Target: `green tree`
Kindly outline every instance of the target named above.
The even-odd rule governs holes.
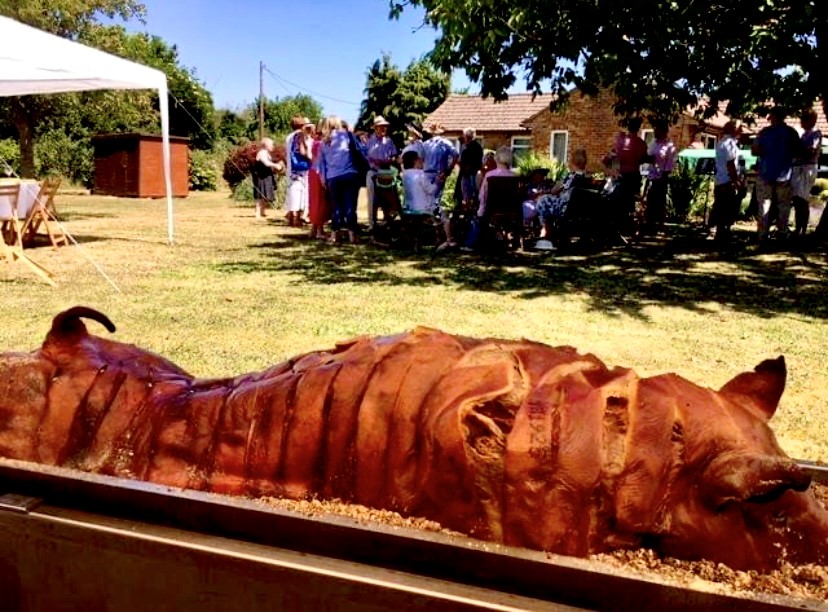
[[[169,96],[170,134],[189,137],[194,148],[203,150],[210,149],[216,137],[217,127],[215,111],[211,94],[198,80],[194,71],[181,65],[176,47],[168,44],[159,37],[143,33],[129,34],[122,26],[91,26],[80,37],[80,42],[122,57],[160,70],[166,74]],[[158,125],[157,113],[158,105],[157,92],[148,90],[144,92],[110,92],[96,93],[94,97],[111,100],[123,100],[121,112],[142,113],[143,119],[137,117],[129,123],[142,127],[147,117],[146,108],[148,99],[153,109],[153,124]],[[135,104],[141,98],[141,104]]]
[[[238,145],[247,139],[248,135],[249,112],[238,113],[228,109],[217,110],[217,136],[221,139],[233,145]]]
[[[443,70],[462,67],[473,81],[480,83],[482,92],[501,100],[517,80],[516,72],[524,73],[528,90],[539,92],[547,88],[563,102],[574,84],[589,93],[600,87],[612,87],[617,97],[616,111],[623,116],[645,111],[671,119],[688,106],[706,102],[706,114],[713,114],[720,102],[726,102],[733,117],[749,114],[771,99],[796,110],[809,105],[817,99],[828,100],[828,71],[823,69],[828,55],[828,4],[822,0],[735,0],[727,3],[702,0],[646,0],[620,3],[615,0],[514,0],[508,3],[480,2],[476,0],[389,0],[392,18],[410,5],[425,7],[427,23],[440,29],[431,57]]]
[[[265,134],[278,137],[291,132],[291,119],[296,116],[306,117],[315,124],[322,117],[323,111],[322,105],[312,97],[306,94],[299,94],[292,96],[266,98],[264,104],[264,114]],[[252,140],[258,140],[259,128],[259,99],[257,98],[251,105],[246,113],[252,118],[247,126],[247,137]]]
[[[419,123],[445,100],[449,92],[450,78],[448,74],[436,68],[432,62],[426,59],[413,60],[403,72],[392,61],[387,54],[375,62],[368,70],[363,100],[357,125],[365,128],[370,126],[375,116],[381,115],[391,124],[389,132],[394,140],[400,145],[406,138],[406,123]]]
[[[144,18],[145,6],[135,0],[0,0],[0,14],[49,32],[75,40],[84,32],[96,24],[98,18],[103,16],[112,18],[119,17],[125,20],[133,17]],[[34,126],[43,117],[59,111],[64,103],[58,96],[26,96],[6,98],[0,109],[0,115],[5,122],[14,126],[20,147],[20,160],[21,174],[34,177],[35,168],[34,151]]]

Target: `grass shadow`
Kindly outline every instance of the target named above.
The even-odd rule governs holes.
[[[332,246],[296,236],[281,236],[282,240],[252,245],[265,251],[265,257],[216,265],[217,270],[228,273],[270,272],[297,275],[304,282],[324,285],[345,283],[420,286],[450,285],[464,290],[512,294],[524,299],[535,299],[551,295],[584,294],[591,310],[646,319],[647,306],[667,306],[708,313],[713,304],[761,317],[791,314],[828,319],[828,302],[825,298],[828,264],[825,253],[788,250],[766,253],[750,242],[751,234],[741,233],[733,247],[721,252],[691,228],[677,228],[666,238],[645,240],[631,246],[592,251],[576,249],[550,254],[510,252],[486,257],[450,253],[434,257],[429,253],[386,250],[369,244]]]

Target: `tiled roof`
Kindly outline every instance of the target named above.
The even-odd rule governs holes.
[[[821,131],[823,135],[823,142],[828,136],[828,121],[821,102],[816,102],[813,107],[817,114],[817,122],[815,128]],[[751,131],[757,132],[770,124],[767,117],[758,117],[755,123],[751,128]],[[785,122],[795,128],[799,128],[800,126],[799,119],[789,117]]]
[[[529,130],[521,125],[527,119],[547,107],[552,98],[550,95],[540,95],[533,98],[533,94],[509,94],[508,99],[501,102],[495,102],[493,98],[484,98],[480,96],[453,94],[449,96],[443,104],[425,119],[424,125],[434,122],[441,124],[449,132],[461,131],[469,126],[478,131],[515,131],[524,132]]]

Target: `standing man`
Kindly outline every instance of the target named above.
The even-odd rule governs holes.
[[[456,242],[452,238],[450,223],[450,215],[440,205],[446,179],[452,172],[459,158],[458,152],[449,140],[441,135],[446,131],[439,123],[431,123],[426,129],[432,136],[423,143],[424,163],[423,169],[427,177],[435,186],[434,200],[435,214],[439,215],[442,222],[447,239],[439,248],[445,249],[456,246]]]
[[[424,158],[424,152],[422,134],[413,124],[406,124],[406,126],[408,133],[407,143],[401,152],[401,156],[407,152],[412,150],[416,152],[421,160]]]
[[[793,161],[798,156],[800,148],[800,138],[796,131],[784,122],[787,114],[781,106],[775,106],[769,113],[770,125],[761,130],[752,146],[752,152],[759,157],[758,176],[756,187],[757,197],[759,204],[758,237],[761,242],[767,240],[769,235],[771,203],[775,197],[778,209],[777,224],[778,238],[782,239],[787,238],[792,196],[791,180]]]
[[[714,201],[711,216],[711,223],[716,226],[715,240],[723,245],[731,240],[731,227],[736,220],[740,211],[742,190],[744,189],[744,179],[741,173],[739,138],[741,134],[740,124],[729,120],[722,129],[723,134],[715,149],[715,172]]]
[[[669,136],[669,126],[667,122],[662,120],[656,120],[652,122],[654,133],[654,140],[648,151],[648,156],[650,163],[648,174],[649,185],[646,198],[646,228],[648,232],[655,234],[663,229],[666,216],[669,177],[676,164],[677,149]]]
[[[483,148],[477,140],[474,129],[466,128],[463,132],[463,137],[460,149],[459,164],[459,174],[454,198],[463,206],[477,201],[478,194],[477,185],[477,175],[482,167],[483,157]]]
[[[792,176],[791,180],[793,196],[793,205],[795,213],[795,235],[804,236],[806,232],[810,214],[810,202],[811,192],[816,180],[823,135],[820,130],[815,129],[818,113],[811,107],[803,112],[800,120],[803,131],[801,138],[801,149],[800,154],[792,170]]]
[[[374,133],[369,137],[366,147],[366,157],[370,168],[366,176],[366,184],[368,205],[369,231],[373,230],[376,221],[375,192],[375,178],[378,170],[390,168],[396,160],[398,152],[388,133],[389,122],[379,115],[373,119]]]

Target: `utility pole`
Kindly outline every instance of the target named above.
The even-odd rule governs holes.
[[[264,66],[264,62],[260,60],[259,73],[259,83],[260,87],[259,92],[259,140],[261,141],[264,137]]]

